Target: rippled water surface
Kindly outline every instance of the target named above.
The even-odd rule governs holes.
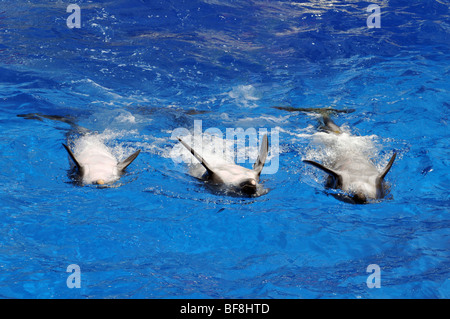
[[[81,10],[81,29],[66,26],[68,1],[0,1],[0,298],[449,298],[449,186],[450,29],[449,2],[445,0],[407,1],[214,1],[76,1]],[[355,138],[343,144],[347,151],[353,147],[366,151],[380,171],[395,151],[398,156],[386,179],[390,186],[389,198],[375,203],[355,205],[337,200],[331,191],[324,190],[326,175],[303,163],[302,159],[328,160],[335,154],[317,144],[317,120],[314,115],[277,109],[273,106],[354,109],[352,113],[338,113],[332,118]],[[213,156],[214,147],[234,148],[234,142],[226,138],[226,130],[240,128],[268,132],[272,151],[261,178],[265,194],[249,198],[214,191],[190,175],[189,155],[175,138],[176,132],[195,133],[201,123],[200,137],[206,137],[205,156]],[[73,181],[70,161],[61,143],[77,144],[77,135],[71,122],[88,129],[121,160],[139,148],[141,153],[114,187],[80,186]],[[81,269],[81,288],[68,289],[66,268],[73,263]],[[381,12],[381,28],[367,28],[368,4],[379,4]],[[368,265],[379,265],[381,289],[367,287]],[[61,116],[71,121],[39,120],[16,116],[31,113]],[[224,135],[214,138],[205,132],[212,127]],[[244,149],[255,160],[257,146]]]

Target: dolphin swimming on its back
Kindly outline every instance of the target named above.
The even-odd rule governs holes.
[[[17,116],[27,119],[35,119],[40,121],[44,118],[63,122],[69,124],[80,137],[76,139],[77,149],[75,154],[66,144],[62,144],[68,153],[76,168],[77,177],[76,179],[84,185],[91,184],[96,184],[100,185],[113,183],[119,179],[123,175],[124,171],[136,158],[139,154],[140,150],[136,151],[130,156],[124,160],[119,162],[108,147],[103,143],[98,133],[91,134],[89,130],[74,123],[74,121],[66,117],[50,115],[46,115],[35,113],[29,114],[21,114]]]
[[[365,203],[369,201],[383,198],[386,194],[385,190],[386,186],[384,182],[385,177],[391,168],[396,157],[395,151],[387,165],[380,173],[371,160],[361,153],[354,152],[350,154],[342,154],[336,159],[331,167],[327,167],[319,163],[309,160],[303,160],[303,162],[314,166],[322,170],[329,175],[326,183],[326,187],[336,189],[340,189],[349,195],[349,201],[355,203]],[[324,124],[321,128],[331,134],[341,134],[340,128],[327,115],[323,115],[323,120]]]
[[[121,176],[126,168],[130,165],[139,154],[140,150],[136,151],[124,161],[118,162],[114,156],[109,151],[106,147],[85,147],[76,158],[71,149],[65,144],[63,145],[70,157],[76,166],[79,177],[83,184],[96,184],[100,185],[107,184],[117,181]]]
[[[304,163],[314,166],[329,174],[325,185],[327,188],[338,189],[342,190],[348,196],[336,196],[340,199],[353,203],[365,203],[385,197],[387,186],[384,181],[385,177],[391,168],[397,155],[395,152],[384,169],[380,172],[364,152],[356,147],[349,152],[346,148],[345,152],[340,152],[334,157],[330,166],[326,166],[311,160],[303,160]],[[333,109],[291,108],[276,107],[276,108],[291,111],[312,112],[321,114],[321,118],[322,124],[319,128],[325,133],[334,135],[335,150],[343,146],[336,146],[337,143],[341,143],[349,142],[349,135],[342,132],[341,128],[332,121],[329,114],[338,111]],[[355,110],[342,110],[341,112],[349,113]]]
[[[178,139],[203,166],[206,170],[206,174],[202,178],[202,179],[210,182],[215,185],[224,186],[228,189],[238,193],[243,193],[247,195],[253,195],[257,193],[257,188],[261,172],[264,166],[268,153],[268,139],[266,134],[263,138],[258,157],[252,168],[254,169],[250,169],[231,163],[222,163],[219,165],[212,165],[207,162],[194,150],[180,138],[178,136]]]

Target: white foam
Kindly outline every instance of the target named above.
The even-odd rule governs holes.
[[[219,137],[208,133],[203,133],[194,137],[191,135],[180,137],[209,163],[212,165],[217,162],[217,165],[227,163],[234,163],[234,142]],[[192,154],[180,143],[177,143],[169,152],[169,157],[178,163],[184,162],[190,165],[194,164],[194,165],[198,164],[198,160],[194,158]]]
[[[257,95],[256,89],[251,85],[239,85],[237,86],[232,88],[232,89],[228,94],[229,97],[235,100],[236,104],[240,106],[249,108],[253,108],[257,106],[254,102],[260,99]]]
[[[189,145],[211,166],[222,166],[226,164],[234,164],[241,165],[248,168],[255,162],[259,154],[260,148],[259,143],[252,144],[246,142],[245,146],[241,148],[237,147],[234,140],[224,138],[205,132],[203,134],[189,135],[181,136],[181,139]],[[172,148],[167,148],[163,157],[170,158],[176,163],[186,163],[191,174],[195,176],[200,176],[206,171],[195,157],[180,143],[176,143]],[[277,145],[273,146],[271,144],[269,155],[266,160],[266,164],[273,158],[278,155],[279,150]]]
[[[135,134],[135,131],[116,131],[107,129],[101,133],[89,133],[81,136],[73,141],[74,146],[73,151],[75,156],[78,156],[82,153],[87,151],[94,152],[101,152],[106,154],[108,153],[112,155],[118,162],[124,159],[129,156],[132,152],[137,151],[133,148],[127,147],[119,142],[115,141],[129,134]]]
[[[339,134],[319,132],[309,135],[311,143],[306,152],[304,158],[320,162],[326,165],[332,165],[337,159],[341,160],[347,158],[352,160],[359,159],[365,161],[367,160],[375,162],[375,158],[379,152],[378,136],[374,135],[362,136],[352,134],[347,126],[341,126],[341,133]]]

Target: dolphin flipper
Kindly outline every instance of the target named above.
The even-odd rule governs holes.
[[[138,150],[126,159],[117,164],[117,166],[118,170],[122,171],[126,169],[136,158],[139,154],[141,150]]]
[[[210,166],[200,155],[181,139],[182,138],[177,137],[177,138],[191,153],[204,167],[207,171],[210,176],[212,176],[214,173]]]
[[[379,176],[379,177],[382,181],[387,174],[391,168],[396,157],[397,153],[395,151],[394,153],[387,165],[384,169],[382,173]]]
[[[73,153],[67,145],[63,144],[62,144],[68,153],[70,157],[80,171],[81,167],[82,169],[82,167],[79,163],[75,157]]]
[[[323,165],[313,161],[308,160],[304,160],[302,161],[308,164],[312,165],[322,170],[332,176],[336,178],[337,179],[339,178],[340,174],[337,172],[324,166]]]
[[[263,137],[261,145],[259,154],[257,159],[253,166],[253,170],[255,170],[259,176],[264,166],[268,153],[268,138],[266,133]]]

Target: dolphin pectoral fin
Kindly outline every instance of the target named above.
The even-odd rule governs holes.
[[[395,151],[394,153],[390,160],[386,166],[383,171],[379,176],[379,177],[382,181],[387,174],[391,168],[393,164],[397,154]]]
[[[302,161],[308,164],[312,165],[322,170],[332,176],[336,178],[337,179],[339,178],[340,174],[331,169],[328,168],[324,166],[323,165],[313,161],[308,160],[304,160]]]
[[[194,150],[187,144],[182,140],[180,139],[182,138],[177,137],[177,138],[181,143],[183,145],[187,148],[190,152],[204,167],[207,171],[210,176],[213,174],[213,170],[211,169],[209,164]]]
[[[70,157],[80,171],[81,167],[81,166],[75,157],[73,153],[67,145],[63,144],[62,144],[68,153]]]
[[[117,166],[118,170],[122,171],[126,169],[137,157],[139,154],[141,150],[138,150],[126,159],[117,164]]]
[[[253,170],[255,170],[259,176],[264,166],[268,153],[268,138],[266,133],[263,137],[261,145],[260,150],[258,157],[253,166]]]

